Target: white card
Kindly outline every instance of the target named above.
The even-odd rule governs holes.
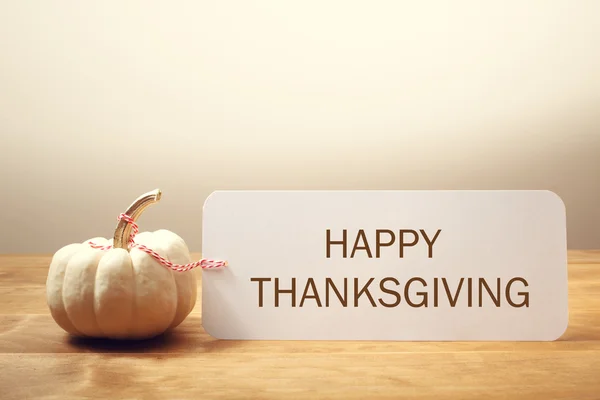
[[[515,341],[554,341],[563,334],[568,324],[567,254],[565,205],[557,195],[549,191],[216,191],[205,201],[203,213],[203,258],[228,260],[227,268],[202,271],[202,300],[203,326],[210,335],[223,339],[286,340]]]

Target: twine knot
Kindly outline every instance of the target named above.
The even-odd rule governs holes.
[[[204,259],[183,265],[181,264],[175,264],[165,258],[153,250],[141,244],[135,243],[134,238],[139,232],[139,227],[132,217],[121,212],[117,219],[119,221],[123,220],[132,227],[129,239],[128,240],[128,248],[132,249],[136,248],[145,252],[151,256],[162,265],[178,272],[185,272],[197,267],[200,267],[204,269],[210,269],[224,267],[228,265],[227,261]],[[114,247],[111,245],[102,246],[90,241],[87,243],[93,248],[103,250],[107,250]]]

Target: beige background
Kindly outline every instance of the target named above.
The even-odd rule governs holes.
[[[2,194],[0,252],[51,252],[65,244],[95,236],[111,236],[116,217],[138,195],[159,186],[165,192],[161,204],[147,211],[140,221],[141,229],[171,228],[185,238],[193,250],[201,250],[201,206],[214,189],[553,189],[567,205],[569,248],[600,248],[600,1],[225,1],[104,2],[0,0],[0,127],[2,154],[0,159]]]

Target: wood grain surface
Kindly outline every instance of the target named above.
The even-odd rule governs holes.
[[[0,256],[0,399],[69,399],[92,398],[131,399],[319,399],[523,399],[600,399],[600,251],[569,251],[569,327],[561,339],[554,342],[415,342],[340,342],[224,341],[211,338],[202,328],[200,298],[193,313],[175,332],[152,340],[132,343],[74,339],[65,334],[50,317],[45,301],[45,282],[50,256]]]

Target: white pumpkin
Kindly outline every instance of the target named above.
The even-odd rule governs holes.
[[[195,270],[181,272],[170,270],[145,252],[135,247],[129,249],[128,243],[132,225],[120,220],[113,239],[97,238],[89,239],[94,243],[114,246],[109,250],[94,249],[87,242],[70,244],[57,251],[52,258],[46,283],[47,301],[52,317],[61,328],[72,335],[88,337],[120,339],[142,339],[154,337],[178,326],[189,314],[195,306],[197,294],[197,278]],[[153,232],[141,232],[135,238],[135,242],[152,249],[171,262],[178,264],[190,263],[191,259],[187,245],[181,237],[167,230],[160,230]],[[125,213],[135,221],[147,206],[160,200],[161,192],[157,190],[143,195],[135,201]]]

